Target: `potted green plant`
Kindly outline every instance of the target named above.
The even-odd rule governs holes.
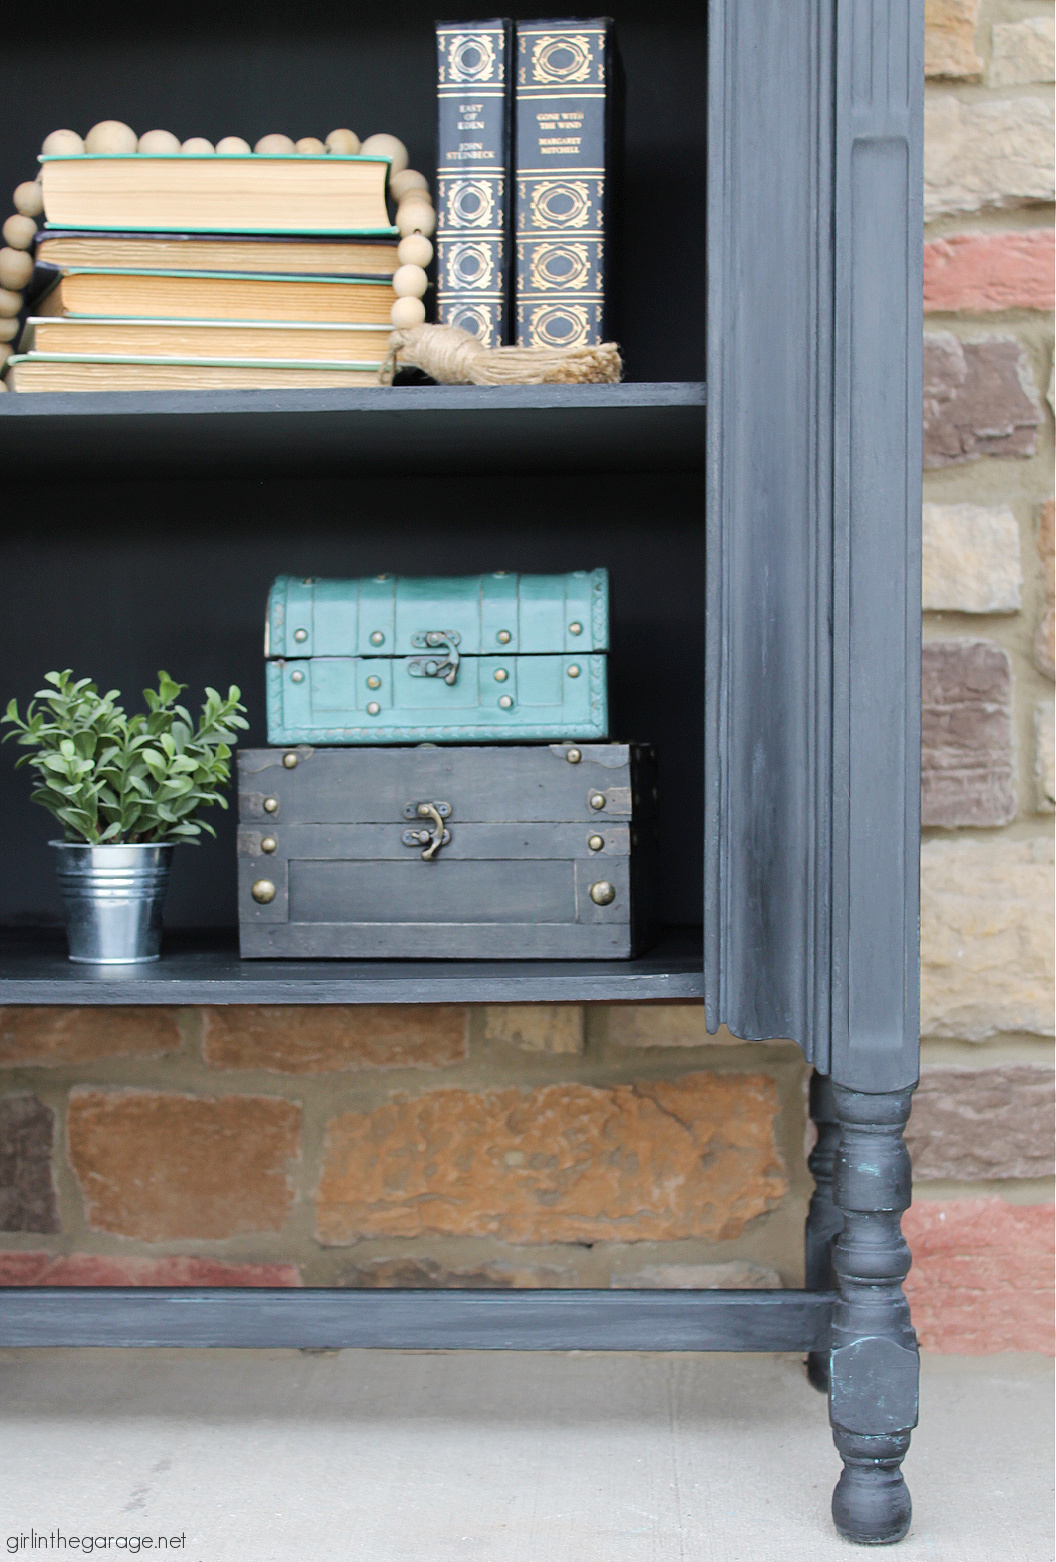
[[[49,688],[36,692],[22,720],[13,699],[1,721],[13,727],[5,736],[31,751],[17,761],[33,770],[39,783],[31,799],[49,810],[63,826],[66,838],[48,843],[57,851],[57,874],[65,908],[70,960],[101,964],[139,963],[159,958],[163,907],[175,843],[196,843],[203,829],[215,835],[211,825],[195,816],[204,806],[228,806],[222,792],[230,778],[231,746],[246,726],[238,687],[231,685],[226,699],[209,687],[197,725],[178,698],[186,687],[159,671],[157,690],[143,690],[147,712],[126,716],[117,689],[102,695],[90,679],[74,679],[70,669],[45,675]]]

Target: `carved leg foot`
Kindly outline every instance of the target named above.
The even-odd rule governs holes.
[[[902,1284],[911,1264],[899,1221],[911,1198],[910,1164],[902,1135],[909,1113],[912,1090],[871,1096],[836,1085],[832,1094],[841,1132],[833,1173],[833,1199],[844,1220],[833,1253],[839,1295],[835,1304],[830,1362],[830,1421],[845,1468],[832,1499],[833,1518],[842,1536],[865,1545],[899,1541],[910,1527],[911,1500],[900,1470],[917,1418],[918,1352]]]
[[[833,1244],[842,1229],[842,1216],[833,1203],[832,1184],[834,1158],[840,1137],[840,1127],[836,1114],[830,1078],[815,1071],[810,1080],[809,1114],[817,1129],[817,1143],[807,1159],[815,1184],[805,1225],[805,1289],[813,1291],[833,1290],[836,1284],[832,1255]],[[829,1358],[827,1352],[810,1352],[807,1358],[808,1379],[819,1391],[827,1393],[829,1388]]]

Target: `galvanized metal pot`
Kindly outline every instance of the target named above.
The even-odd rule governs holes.
[[[57,876],[65,908],[70,960],[83,963],[124,964],[148,962],[159,959],[162,928],[162,911],[172,867],[174,844],[113,844],[93,845],[53,841],[49,843],[57,852]]]

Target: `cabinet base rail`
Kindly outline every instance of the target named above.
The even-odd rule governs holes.
[[[828,1352],[834,1293],[798,1290],[618,1291],[563,1290],[359,1291],[349,1289],[0,1287],[0,1347],[58,1346],[566,1350]]]

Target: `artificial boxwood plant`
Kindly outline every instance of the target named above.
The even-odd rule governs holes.
[[[35,693],[22,720],[13,699],[0,721],[13,725],[3,741],[16,737],[18,745],[38,751],[21,756],[16,766],[30,766],[40,782],[31,799],[49,810],[62,823],[67,841],[94,844],[195,842],[203,829],[215,835],[212,825],[195,817],[199,809],[214,805],[228,807],[222,792],[230,780],[230,759],[238,730],[247,728],[239,688],[232,684],[225,699],[209,687],[197,726],[186,708],[176,702],[185,687],[160,670],[157,690],[143,690],[147,712],[126,716],[117,689],[100,696],[97,685],[87,678],[74,680],[71,670],[45,674],[50,688]]]

